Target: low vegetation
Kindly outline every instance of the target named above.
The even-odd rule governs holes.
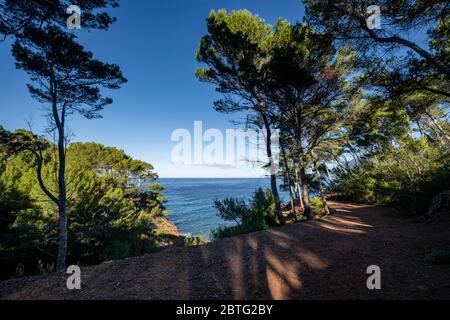
[[[262,166],[270,171],[271,191],[256,190],[250,201],[227,199],[214,202],[220,217],[235,225],[220,227],[212,233],[215,239],[261,230],[287,223],[278,191],[277,179],[281,178],[289,191],[292,215],[296,206],[302,211],[301,220],[328,214],[327,195],[357,202],[395,206],[410,214],[425,214],[434,196],[450,190],[450,57],[449,44],[450,8],[447,0],[381,1],[383,28],[369,28],[368,2],[364,0],[303,0],[305,16],[302,22],[291,23],[281,18],[271,26],[261,17],[246,10],[213,10],[206,19],[206,33],[201,37],[196,57],[199,65],[196,75],[199,80],[213,86],[217,92],[214,110],[235,117],[231,120],[248,128],[265,129],[267,162]],[[102,110],[113,103],[109,93],[122,87],[127,81],[119,66],[95,59],[94,54],[81,45],[76,33],[67,29],[65,12],[69,1],[34,0],[35,7],[24,1],[0,1],[0,40],[0,45],[10,45],[17,69],[27,74],[29,94],[45,112],[48,120],[45,139],[25,130],[9,132],[0,127],[0,278],[66,270],[66,264],[90,264],[152,252],[168,242],[163,237],[174,227],[164,222],[164,199],[161,186],[151,165],[131,158],[122,151],[92,143],[70,143],[71,114],[90,119],[100,118]],[[78,0],[83,10],[83,31],[107,30],[116,19],[109,14],[119,1]],[[204,243],[203,238],[184,238],[185,246]],[[280,156],[275,155],[275,132],[279,133]],[[413,36],[421,34],[421,42]]]
[[[73,143],[67,150],[67,166],[69,213],[68,261],[72,264],[97,264],[104,261],[140,255],[157,250],[165,235],[174,232],[160,221],[165,219],[164,197],[161,193],[162,189],[150,164],[133,159],[120,150],[92,143]],[[30,154],[22,153],[4,158],[5,154],[0,155],[4,159],[0,164],[0,210],[2,214],[0,222],[0,273],[2,278],[42,273],[53,271],[58,246],[57,209],[53,203],[48,200],[41,190],[34,171],[34,159]],[[52,189],[56,187],[53,170],[55,165],[54,146],[50,145],[44,154],[45,164],[42,171],[44,177]]]
[[[218,211],[218,214],[223,220],[236,223],[235,225],[230,227],[221,226],[212,233],[214,239],[220,239],[233,236],[267,229],[278,224],[275,209],[275,202],[271,190],[262,191],[262,189],[258,189],[253,195],[251,200],[247,202],[241,199],[227,198],[222,201],[218,200],[215,201],[215,207]]]
[[[270,188],[265,191],[260,188],[253,195],[251,200],[247,202],[241,199],[227,198],[222,201],[216,200],[215,207],[218,211],[218,216],[226,221],[236,223],[232,226],[221,226],[212,232],[212,236],[216,240],[243,234],[259,231],[266,230],[279,224],[275,210],[274,200]],[[317,217],[326,215],[326,212],[323,200],[317,196],[311,199],[311,207],[313,215]],[[309,220],[302,214],[295,218],[300,222]]]
[[[424,138],[418,139],[408,135],[403,138],[393,142],[385,147],[383,151],[373,156],[367,156],[353,168],[348,170],[336,170],[338,178],[332,189],[337,195],[337,199],[350,200],[356,202],[380,205],[392,205],[409,214],[426,214],[433,197],[442,191],[450,189],[450,158],[447,152],[438,144],[431,144]]]

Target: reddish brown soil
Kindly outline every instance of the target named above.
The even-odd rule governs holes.
[[[450,249],[450,221],[437,221],[429,223],[419,223],[396,216],[388,210],[367,206],[331,203],[331,206],[339,210],[339,214],[316,221],[292,225],[215,242],[202,247],[174,248],[159,253],[104,264],[97,266],[82,268],[82,291],[68,291],[65,285],[66,275],[60,274],[0,282],[0,297],[4,299],[450,299],[450,266],[433,264],[429,255],[437,250]],[[369,291],[366,286],[367,275],[366,270],[369,265],[380,265],[382,273],[382,291]]]

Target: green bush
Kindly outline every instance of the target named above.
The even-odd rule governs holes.
[[[247,203],[243,200],[230,198],[225,199],[222,201],[216,200],[214,205],[218,212],[219,217],[220,217],[226,221],[236,222],[236,225],[230,227],[222,226],[213,231],[212,235],[214,239],[222,239],[228,237],[244,234],[267,229],[277,224],[275,213],[275,203],[274,198],[270,190],[263,191],[262,189],[258,189],[253,195],[251,200]]]
[[[126,241],[114,240],[110,245],[105,248],[105,252],[106,258],[105,260],[118,260],[123,259],[130,256],[131,254],[131,249],[130,244]]]
[[[133,159],[120,150],[93,143],[73,143],[67,150],[67,180],[72,182],[68,185],[69,203],[68,250],[67,263],[84,265],[97,264],[103,261],[145,254],[156,250],[158,237],[163,231],[155,223],[165,212],[162,189],[150,164]],[[0,150],[0,280],[17,275],[32,275],[50,272],[58,249],[56,242],[58,226],[57,207],[43,195],[36,178],[33,159],[27,152],[8,157]],[[51,150],[45,150],[44,155],[43,177],[53,190],[57,190],[54,177],[55,160]],[[148,188],[142,188],[141,181],[148,182]]]
[[[184,240],[185,246],[198,246],[203,245],[208,243],[208,241],[207,240],[200,236],[197,236],[193,237],[185,237]]]
[[[230,221],[234,222],[239,225],[248,224],[251,219],[252,211],[250,207],[246,204],[244,200],[237,199],[231,198],[227,198],[222,201],[216,200],[213,206],[218,210],[218,214],[222,219],[226,221]]]
[[[323,216],[327,213],[326,212],[323,200],[322,199],[318,197],[315,197],[310,199],[310,203],[313,214],[317,216]]]
[[[450,188],[450,157],[439,145],[431,145],[424,139],[415,139],[409,136],[404,138],[389,146],[381,153],[364,161],[349,172],[341,173],[332,188],[333,193],[340,195],[338,199],[378,205],[391,205],[399,208],[402,212],[412,214],[425,214],[434,195]]]

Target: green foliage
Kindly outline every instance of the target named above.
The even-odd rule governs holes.
[[[237,199],[229,198],[222,201],[216,200],[215,203],[215,207],[218,211],[219,216],[226,221],[231,221],[236,223],[236,225],[229,227],[221,226],[213,232],[213,239],[221,239],[233,236],[267,229],[277,224],[277,219],[275,213],[275,201],[271,191],[269,190],[263,191],[262,189],[258,189],[253,195],[252,199],[247,204],[245,201]]]
[[[185,237],[184,240],[185,246],[198,246],[203,245],[208,243],[208,241],[202,237],[201,236],[198,236],[194,237]]]
[[[367,100],[358,94],[354,98],[354,104],[352,107],[351,119],[348,123],[350,139],[354,141],[358,146],[365,147],[369,147],[377,144],[382,145],[391,141],[395,138],[407,134],[411,120],[403,106],[397,106],[395,101],[387,100],[380,96],[374,96]]]
[[[310,201],[311,209],[314,215],[319,216],[323,216],[327,213],[326,212],[323,200],[321,198],[317,197],[314,197],[310,199]]]
[[[212,231],[212,235],[213,239],[218,240],[231,237],[237,236],[242,234],[253,233],[251,232],[261,231],[251,226],[233,226],[229,227],[223,226],[219,226],[217,229]]]
[[[218,214],[223,220],[227,221],[231,221],[235,222],[240,225],[247,223],[251,219],[252,213],[251,209],[244,200],[231,198],[227,198],[222,201],[216,200],[213,206],[218,210]]]
[[[157,229],[154,224],[155,219],[162,217],[165,211],[164,205],[165,197],[161,194],[162,188],[150,164],[133,159],[120,150],[93,143],[73,143],[67,150],[67,178],[68,184],[69,234],[68,262],[72,264],[95,264],[103,261],[139,255],[156,250],[158,237],[162,236],[163,231]],[[33,157],[27,153],[21,153],[4,159],[0,166],[0,273],[2,278],[14,275],[17,270],[26,275],[51,271],[57,249],[57,209],[53,203],[48,200],[39,187],[35,174]],[[51,145],[43,154],[46,160],[43,170],[44,179],[51,189],[55,189],[57,185],[53,174],[55,165],[53,150],[55,146]],[[0,154],[0,160],[6,154]]]
[[[110,17],[106,11],[119,6],[119,0],[77,0],[76,3],[70,0],[60,0],[56,1],[42,0],[33,0],[32,6],[27,1],[4,0],[0,2],[0,35],[7,36],[22,37],[24,29],[36,27],[41,28],[48,26],[57,26],[66,29],[66,22],[68,16],[64,14],[70,5],[75,4],[79,6],[83,11],[83,30],[92,30],[96,29],[105,30],[117,19]]]
[[[101,117],[99,113],[105,107],[113,102],[111,98],[104,96],[103,89],[118,89],[127,81],[123,76],[119,66],[113,64],[109,64],[93,58],[93,54],[76,42],[76,35],[63,28],[57,19],[62,17],[61,12],[55,15],[59,8],[57,3],[53,3],[50,7],[44,4],[40,9],[44,9],[45,13],[40,19],[36,19],[37,12],[30,15],[29,6],[14,5],[13,1],[0,4],[0,33],[15,38],[12,48],[12,54],[15,59],[16,68],[25,71],[33,82],[28,84],[28,90],[32,97],[40,103],[47,106],[49,118],[49,132],[53,133],[58,146],[58,159],[54,161],[54,172],[57,177],[58,183],[57,188],[50,188],[43,178],[43,170],[44,160],[42,156],[43,148],[28,145],[20,146],[13,152],[27,152],[33,154],[36,160],[36,172],[39,185],[48,199],[58,206],[59,220],[59,233],[57,239],[59,243],[57,258],[56,269],[60,272],[65,270],[67,260],[68,234],[68,205],[71,200],[67,198],[66,153],[68,117],[75,113],[90,119]],[[86,11],[86,21],[90,29],[102,28],[107,29],[109,24],[115,21],[105,13],[96,16],[91,12],[109,5],[114,7],[118,3],[105,1],[94,3],[90,1],[81,1],[89,6]],[[14,18],[22,22],[14,27]],[[40,1],[34,5],[40,6]]]
[[[383,98],[394,103],[397,101],[398,107],[409,111],[413,117],[423,112],[423,109],[432,107],[431,99],[439,104],[447,104],[450,96],[449,32],[448,23],[449,19],[448,8],[448,2],[444,0],[414,1],[397,1],[385,0],[377,1],[376,5],[380,6],[382,13],[383,28],[378,30],[367,28],[365,21],[370,14],[366,11],[370,4],[365,0],[342,0],[337,3],[333,0],[303,0],[306,6],[306,21],[315,28],[333,36],[336,46],[342,48],[351,47],[355,50],[357,63],[360,72],[354,79],[364,80],[358,82],[358,89],[364,88],[365,94],[375,96],[380,93]],[[416,33],[422,29],[426,35],[425,41],[419,41],[413,37],[408,36]],[[412,104],[405,101],[418,94],[423,96]]]
[[[275,201],[273,196],[271,190],[268,189],[264,192],[260,187],[254,194],[251,203],[251,207],[252,213],[251,218],[246,222],[249,224],[253,224],[262,230],[277,225],[277,219],[274,213],[275,211]]]
[[[225,10],[211,11],[207,21],[208,34],[202,37],[196,57],[199,62],[203,63],[207,66],[196,70],[196,75],[200,81],[216,85],[216,90],[225,96],[214,102],[217,112],[230,113],[249,111],[256,114],[267,113],[257,106],[253,106],[252,102],[258,101],[262,103],[264,93],[261,88],[267,80],[267,73],[265,69],[268,55],[267,44],[272,34],[272,26],[266,24],[264,20],[246,10],[233,11],[228,14]]]
[[[50,27],[46,29],[38,29],[27,28],[23,38],[17,39],[12,46],[12,53],[16,61],[16,68],[24,70],[33,79],[33,84],[28,84],[28,89],[32,97],[42,103],[52,106],[56,103],[64,104],[64,108],[57,108],[60,115],[54,119],[56,125],[61,126],[68,113],[78,113],[90,119],[100,117],[99,112],[106,106],[112,104],[112,99],[103,95],[101,89],[119,89],[126,81],[118,65],[105,63],[93,58],[93,53],[88,51],[75,41],[75,36],[62,31],[56,27]],[[51,88],[56,83],[57,91],[53,92]]]
[[[383,205],[385,204],[394,205],[409,213],[425,213],[433,196],[450,188],[450,159],[447,153],[443,151],[440,145],[430,145],[425,138],[417,139],[407,136],[390,145],[389,145],[379,154],[365,161],[349,172],[341,174],[333,189],[336,193],[349,200],[359,202]]]

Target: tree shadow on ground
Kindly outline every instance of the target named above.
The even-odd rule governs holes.
[[[448,229],[444,226],[420,226],[393,219],[389,220],[377,208],[344,204],[334,204],[339,213],[319,220],[274,228],[270,230],[226,239],[197,247],[174,248],[140,257],[107,263],[92,267],[82,268],[82,291],[68,291],[65,286],[66,275],[59,274],[28,280],[27,286],[20,286],[16,283],[10,282],[11,289],[1,290],[2,298],[41,299],[179,299],[183,300],[200,299],[237,299],[241,300],[262,299],[360,299],[401,298],[432,298],[446,292],[447,284],[442,280],[450,271],[441,266],[432,266],[421,258],[421,254],[448,240]],[[367,267],[374,264],[380,265],[383,271],[383,290],[370,293],[366,286],[367,276]],[[427,283],[428,289],[420,289],[423,283]]]

